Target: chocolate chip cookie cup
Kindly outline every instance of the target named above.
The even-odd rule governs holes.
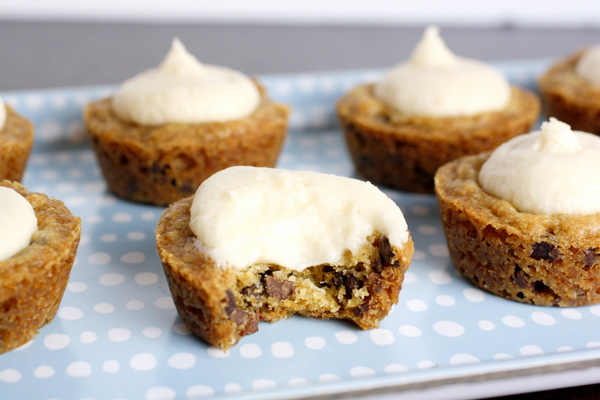
[[[363,329],[375,329],[398,300],[405,273],[412,259],[413,243],[406,230],[400,235],[404,238],[398,243],[398,231],[386,235],[378,231],[371,232],[355,250],[346,249],[336,262],[307,262],[307,266],[302,268],[275,260],[286,259],[295,248],[303,248],[303,243],[330,243],[329,238],[317,233],[308,236],[294,223],[289,240],[286,235],[291,220],[275,220],[273,225],[252,224],[244,224],[246,212],[240,213],[248,204],[252,209],[257,203],[247,204],[244,191],[258,181],[245,174],[238,189],[226,189],[199,202],[199,207],[211,207],[206,200],[211,197],[216,204],[222,204],[220,198],[232,196],[233,203],[243,199],[231,209],[224,210],[223,215],[235,214],[241,228],[255,233],[242,241],[237,234],[227,236],[226,245],[236,247],[239,251],[226,254],[230,261],[224,265],[202,240],[195,233],[191,227],[196,214],[193,197],[180,200],[166,209],[158,223],[156,235],[157,247],[174,302],[181,317],[192,332],[208,343],[225,350],[234,345],[243,337],[258,331],[259,321],[273,322],[296,315],[326,319],[332,318],[348,320]],[[247,250],[251,253],[259,253],[270,244],[254,240],[264,232],[280,229],[284,230],[279,236],[287,237],[275,247],[287,249],[281,254],[268,256],[272,261],[244,262],[238,267],[236,258]],[[231,232],[231,228],[223,228],[226,224],[209,225],[203,228],[213,233]],[[223,175],[229,169],[216,174],[204,183],[199,190]],[[303,221],[312,220],[313,215],[304,207],[300,207],[308,211],[300,216]],[[346,234],[338,229],[341,222],[332,235],[335,241]],[[273,190],[262,191],[267,201],[273,197]],[[396,220],[400,215],[396,205],[392,205],[396,210],[389,220]],[[269,220],[268,212],[260,213],[262,221]],[[276,203],[286,202],[279,192]],[[290,207],[282,207],[280,211],[286,214]],[[314,253],[320,252],[319,245],[314,245]],[[291,205],[301,196],[292,196]],[[294,181],[293,187],[301,186],[300,182]],[[292,262],[302,257],[292,256]]]
[[[6,118],[3,126],[0,124],[0,180],[21,181],[25,170],[34,139],[34,127],[32,122],[15,112],[10,106],[6,105],[0,100],[0,107],[5,107],[6,113]]]
[[[79,242],[81,231],[80,219],[73,216],[61,201],[49,197],[43,194],[30,192],[18,183],[3,181],[0,186],[14,189],[30,203],[37,219],[38,230],[33,234],[30,245],[5,261],[0,261],[0,325],[0,353],[8,351],[27,343],[36,335],[41,327],[52,321],[55,316],[67,285]]]
[[[596,304],[600,301],[600,214],[582,215],[539,215],[517,211],[511,203],[486,193],[478,183],[478,174],[489,153],[456,159],[440,168],[435,176],[435,187],[440,209],[441,218],[452,262],[463,276],[479,288],[504,298],[535,305],[569,307]]]
[[[575,129],[600,135],[600,85],[594,85],[577,72],[577,66],[587,50],[577,52],[562,60],[558,61],[539,77],[538,83],[546,114],[569,124]]]

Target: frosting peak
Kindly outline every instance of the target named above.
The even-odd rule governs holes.
[[[165,59],[158,67],[143,72],[124,82],[113,96],[112,104],[113,110],[121,119],[149,126],[171,123],[189,123],[224,122],[247,117],[257,108],[260,102],[260,93],[253,81],[242,73],[227,68],[203,64],[187,51],[181,42],[175,39]]]
[[[376,96],[400,113],[407,115],[418,115],[436,117],[447,117],[466,116],[504,109],[510,100],[511,90],[506,79],[499,73],[485,64],[478,61],[455,56],[447,47],[439,35],[438,28],[430,27],[426,31],[407,62],[402,63],[391,69],[375,86],[374,92]]]
[[[568,125],[552,118],[543,124],[540,130],[518,136],[499,146],[482,166],[477,179],[483,190],[492,195],[510,202],[518,211],[543,215],[563,214],[582,215],[600,213],[600,182],[596,176],[596,171],[600,170],[600,137],[580,131],[572,131]]]
[[[0,96],[0,130],[2,130],[6,122],[6,114],[7,114],[6,110],[6,106],[2,98]]]
[[[589,48],[584,52],[576,65],[576,72],[581,76],[588,81],[594,86],[600,87],[600,45]]]
[[[21,195],[12,188],[0,187],[0,261],[7,260],[30,244],[32,236],[37,230],[37,218],[31,204]]]

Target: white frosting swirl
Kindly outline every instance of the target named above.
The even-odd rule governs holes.
[[[30,245],[32,236],[37,230],[37,218],[31,204],[21,195],[11,188],[0,187],[0,261],[4,261],[9,259],[23,249]]]
[[[549,215],[560,214],[587,215],[600,212],[600,182],[595,173],[600,170],[600,137],[588,133],[570,130],[570,126],[551,117],[550,121],[542,124],[541,130],[518,136],[503,144],[495,150],[481,168],[478,179],[482,189],[494,196],[508,201],[520,212]]]
[[[0,98],[0,130],[2,130],[3,129],[6,122],[7,113],[6,109],[6,105],[1,97]]]
[[[588,81],[594,86],[600,87],[600,45],[591,47],[584,51],[584,52],[578,61],[575,68],[577,73]]]
[[[124,82],[114,95],[112,104],[113,110],[121,119],[148,126],[159,125],[170,122],[181,123],[224,122],[247,117],[258,107],[260,100],[259,90],[250,78],[239,72],[227,68],[202,64],[186,50],[179,40],[175,39],[169,52],[159,67],[143,72]]]
[[[429,27],[413,52],[409,61],[400,64],[389,71],[375,86],[375,95],[403,114],[437,117],[450,117],[475,115],[480,113],[501,110],[509,103],[511,94],[510,86],[505,77],[487,65],[478,61],[455,56],[446,46],[436,27]]]
[[[237,166],[218,172],[202,183],[195,195],[191,209],[190,227],[202,244],[205,250],[218,265],[242,269],[256,263],[273,263],[295,270],[301,270],[307,267],[327,263],[333,264],[339,262],[346,250],[355,251],[365,244],[368,236],[377,231],[388,237],[391,244],[400,247],[408,240],[408,228],[402,213],[396,204],[372,184],[354,179],[312,172],[253,167]]]

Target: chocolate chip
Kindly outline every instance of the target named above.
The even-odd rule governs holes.
[[[384,266],[390,265],[393,266],[399,266],[398,261],[393,261],[395,254],[389,241],[388,237],[382,237],[379,243],[379,251],[381,262]]]
[[[234,294],[231,290],[226,290],[226,299],[227,305],[225,306],[225,310],[228,315],[230,315],[236,308],[237,310],[237,306]]]
[[[359,282],[358,280],[355,276],[350,273],[346,273],[344,276],[344,286],[346,290],[345,296],[348,300],[352,297],[352,293],[355,288],[358,288]]]
[[[249,313],[246,312],[237,308],[235,308],[228,312],[229,317],[238,325],[242,325],[243,324],[247,321],[249,317]]]
[[[264,276],[264,282],[266,293],[270,296],[278,300],[284,300],[288,298],[292,294],[294,290],[294,283],[290,281],[282,281],[272,276]]]
[[[518,266],[516,266],[512,277],[512,281],[520,287],[523,288],[531,288],[532,286],[530,282],[528,280],[528,275]]]
[[[262,297],[262,289],[260,288],[255,284],[252,285],[247,287],[246,287],[241,290],[241,292],[244,296],[253,297],[259,299]]]
[[[334,274],[332,281],[333,285],[337,288],[343,286],[344,282],[344,276],[343,272],[337,271]]]
[[[530,257],[536,260],[545,260],[550,262],[554,262],[559,256],[559,252],[554,245],[546,242],[538,242],[533,245],[532,252]]]
[[[364,303],[354,308],[353,309],[353,314],[357,317],[361,317],[368,309],[368,303]]]
[[[584,257],[585,267],[589,268],[596,264],[598,256],[600,255],[596,252],[598,252],[598,248],[591,248],[584,250]]]

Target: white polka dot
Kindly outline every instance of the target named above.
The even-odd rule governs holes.
[[[144,262],[146,258],[145,254],[140,252],[131,252],[124,254],[120,259],[123,263],[130,264],[139,264]]]
[[[94,253],[89,256],[87,260],[90,264],[97,265],[105,265],[111,262],[111,258],[110,254],[102,252],[98,252],[100,253]]]
[[[338,341],[339,342],[343,344],[352,344],[356,342],[357,341],[357,337],[355,333],[351,331],[346,330],[344,331],[340,331],[335,334],[335,337]]]
[[[415,249],[413,253],[413,260],[422,260],[426,258],[427,257],[426,253],[420,250],[416,249]]]
[[[421,370],[429,369],[432,368],[436,367],[436,364],[429,360],[422,360],[417,363],[417,368]]]
[[[97,339],[97,334],[93,332],[87,331],[86,332],[82,332],[80,336],[80,341],[85,344],[87,344],[95,342]]]
[[[108,303],[97,303],[93,308],[94,311],[101,314],[109,314],[113,312],[114,312],[114,306]]]
[[[109,373],[116,373],[120,371],[120,364],[118,360],[107,360],[102,364],[102,368],[104,372]]]
[[[405,336],[410,337],[417,337],[421,336],[422,332],[418,327],[410,325],[404,325],[399,328],[399,333]]]
[[[455,304],[455,300],[452,296],[446,295],[438,295],[435,300],[438,305],[443,306],[454,306]]]
[[[416,205],[410,208],[413,214],[420,216],[425,216],[430,214],[430,209],[427,207],[423,205]]]
[[[378,345],[389,345],[395,342],[395,338],[393,334],[390,330],[386,329],[374,329],[369,331],[370,337],[373,342]]]
[[[196,362],[196,357],[190,353],[183,352],[181,353],[177,353],[170,357],[166,364],[172,368],[181,370],[193,368]]]
[[[125,276],[118,274],[113,273],[111,274],[106,274],[101,276],[99,280],[99,283],[104,286],[115,286],[124,282],[125,280]]]
[[[210,397],[215,395],[215,391],[211,387],[203,385],[196,385],[189,387],[188,390],[187,389],[186,394],[188,398],[205,397]]]
[[[177,395],[175,390],[169,387],[158,386],[160,387],[153,387],[149,389],[146,393],[145,400],[172,400],[176,399]]]
[[[58,314],[61,319],[68,320],[77,320],[83,317],[83,312],[79,309],[75,307],[64,307],[59,310]]]
[[[490,331],[495,329],[495,325],[493,322],[486,320],[482,320],[478,322],[480,328],[485,331]]]
[[[436,270],[428,272],[428,275],[431,282],[438,285],[442,285],[447,284],[452,282],[452,278],[447,271],[441,270]]]
[[[499,353],[493,356],[494,361],[495,360],[506,360],[515,358],[512,355],[504,353]]]
[[[257,379],[252,381],[251,385],[254,390],[268,390],[275,389],[277,386],[276,382],[272,380],[268,379]]]
[[[125,307],[129,310],[133,311],[137,311],[143,309],[145,306],[143,302],[138,300],[131,300],[127,302]]]
[[[117,223],[128,223],[132,221],[134,217],[130,214],[125,212],[120,212],[122,213],[117,213],[112,216],[112,220]]]
[[[418,281],[417,275],[412,272],[408,271],[406,271],[404,279],[403,284],[410,284],[414,283]]]
[[[191,335],[192,332],[191,331],[184,323],[178,323],[173,326],[173,331],[181,335],[188,336],[186,335]]]
[[[124,342],[130,339],[131,337],[131,332],[129,329],[123,328],[113,328],[108,331],[108,337],[111,341],[116,342]]]
[[[310,349],[314,349],[316,350],[323,349],[325,346],[326,342],[324,338],[320,337],[313,336],[311,337],[307,337],[304,342],[306,347]]]
[[[172,298],[173,297],[167,296],[156,299],[155,306],[160,309],[167,310],[175,309],[175,305]]]
[[[114,205],[117,201],[116,197],[115,197],[111,195],[104,195],[106,196],[102,196],[99,200],[99,204],[104,207],[109,207]],[[125,218],[127,217],[123,217],[121,218]]]
[[[82,233],[80,240],[80,245],[85,245],[91,242],[91,239],[89,235],[83,234]]]
[[[71,339],[68,335],[62,334],[50,334],[45,337],[43,342],[45,347],[50,350],[59,350],[65,348],[69,345]]]
[[[85,377],[91,375],[92,371],[91,365],[89,363],[82,361],[78,361],[72,363],[67,366],[66,372],[68,376],[75,377]]]
[[[130,359],[130,367],[135,370],[144,371],[149,371],[154,369],[157,365],[157,360],[155,356],[149,353],[142,353],[134,356]]]
[[[288,381],[288,385],[292,387],[296,387],[303,386],[307,385],[308,383],[307,379],[303,378],[293,378]]]
[[[436,226],[430,225],[419,225],[417,229],[419,233],[424,234],[422,235],[427,235],[432,236],[430,235],[435,235],[438,233],[438,229]]]
[[[32,339],[24,344],[12,350],[15,351],[20,351],[25,349],[32,345],[34,341],[34,339]]]
[[[587,343],[587,348],[596,348],[600,347],[600,342],[595,341],[591,341]]]
[[[141,219],[144,220],[148,221],[153,220],[156,218],[154,212],[145,212],[141,214]]]
[[[545,325],[548,326],[556,324],[556,319],[551,315],[544,312],[537,311],[532,313],[531,317],[533,321],[534,322],[541,325]]]
[[[582,319],[584,317],[583,316],[580,311],[570,308],[566,308],[568,309],[562,309],[561,311],[561,315],[562,315],[566,318],[576,320]]]
[[[227,383],[224,385],[224,389],[225,393],[230,394],[234,394],[241,393],[243,390],[241,386],[239,384],[235,383]]]
[[[47,365],[43,365],[38,367],[34,370],[34,375],[36,378],[43,379],[49,378],[55,374],[55,370],[50,366]]]
[[[529,356],[540,355],[544,354],[543,350],[539,347],[535,345],[526,345],[528,346],[524,346],[519,349],[520,354],[524,356]]]
[[[117,235],[112,233],[108,233],[110,234],[104,234],[100,236],[100,239],[102,242],[109,243],[115,242],[117,239]]]
[[[590,311],[593,315],[598,316],[600,316],[600,306],[597,305],[595,306],[590,307]]]
[[[99,215],[92,215],[88,217],[87,222],[90,224],[98,224],[102,222],[103,222],[103,217]]]
[[[405,366],[398,364],[390,364],[384,367],[384,372],[388,374],[396,374],[406,372],[410,370]]]
[[[372,377],[376,375],[376,373],[373,369],[366,367],[355,367],[350,370],[350,375],[354,378],[361,378]]]
[[[127,236],[130,240],[139,241],[143,240],[146,238],[146,234],[142,232],[137,231],[127,232]]]
[[[463,294],[468,301],[475,302],[481,302],[485,300],[485,293],[481,290],[474,288],[468,288],[463,290]]]
[[[518,317],[510,315],[509,315],[502,317],[502,322],[506,325],[510,327],[517,328],[523,327],[525,325],[525,321]]]
[[[15,383],[19,381],[21,379],[22,375],[19,371],[15,369],[9,368],[10,369],[5,369],[0,371],[0,382],[9,383]]]
[[[224,358],[229,356],[229,351],[224,351],[221,349],[214,346],[211,346],[207,349],[207,353],[210,357],[215,358]]]
[[[433,244],[435,245],[430,245],[428,249],[430,254],[436,257],[447,257],[449,254],[448,249],[446,244]]]
[[[55,120],[45,120],[38,128],[36,131],[36,137],[38,137],[45,141],[54,141],[60,138],[62,134],[63,130],[63,126],[59,121]]]
[[[479,363],[480,361],[478,358],[472,355],[464,353],[460,353],[452,356],[449,361],[451,365],[461,365],[466,364]]]
[[[451,337],[458,337],[464,334],[465,330],[463,326],[455,322],[449,321],[440,321],[433,324],[433,329],[438,333],[444,336]]]
[[[156,327],[148,327],[143,330],[142,333],[145,336],[152,339],[157,338],[162,334],[162,330],[160,328]]]
[[[70,292],[77,293],[83,292],[83,291],[87,290],[88,286],[86,283],[82,282],[72,282],[68,283],[67,288]]]
[[[419,312],[427,310],[428,308],[427,304],[423,301],[419,299],[413,299],[408,301],[407,300],[406,304],[409,310],[416,312]]]
[[[318,379],[319,379],[319,382],[324,383],[340,381],[340,378],[336,375],[329,373],[324,373],[326,374],[321,374]]]
[[[255,344],[244,344],[244,345],[240,347],[240,354],[243,358],[247,358],[250,359],[259,357],[263,354],[262,353],[261,347]]]
[[[568,346],[562,346],[557,349],[557,352],[566,352],[576,350],[572,347]]]
[[[159,277],[156,273],[146,272],[142,272],[135,275],[134,279],[137,284],[141,286],[146,286],[154,284],[158,281]]]
[[[295,352],[292,346],[289,342],[279,341],[280,342],[276,342],[271,345],[271,351],[272,355],[278,358],[288,358],[293,356]]]

